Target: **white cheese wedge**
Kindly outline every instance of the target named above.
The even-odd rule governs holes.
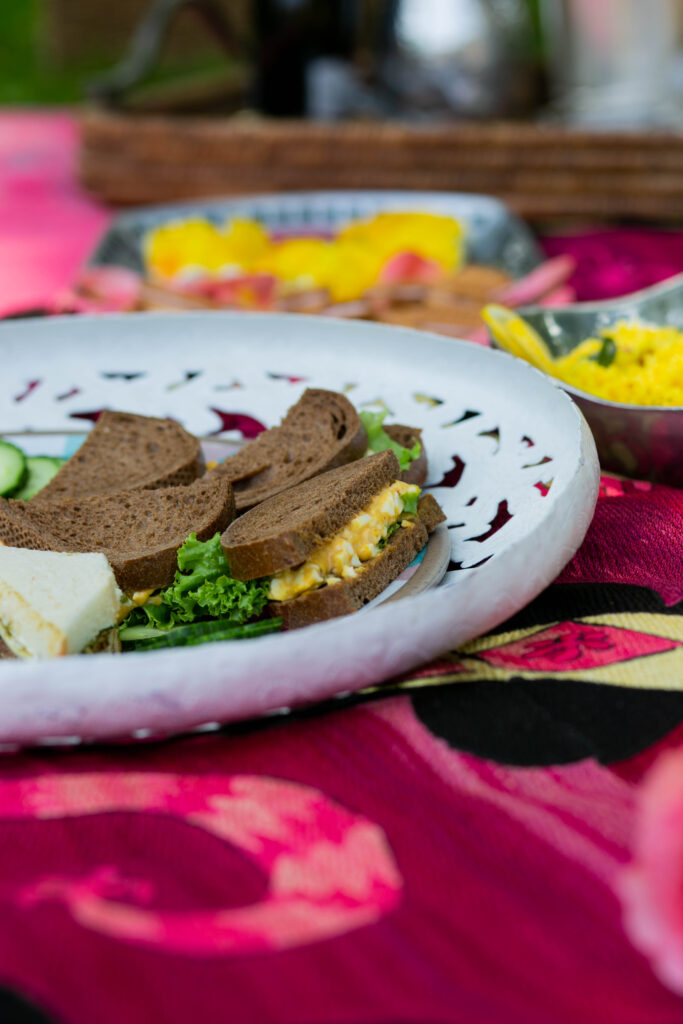
[[[51,657],[82,652],[102,631],[112,628],[118,620],[122,596],[106,557],[99,553],[62,553],[22,549],[2,546],[0,550],[0,635],[11,650],[20,657]]]

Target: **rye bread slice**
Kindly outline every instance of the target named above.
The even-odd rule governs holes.
[[[17,657],[11,649],[7,645],[0,636],[0,660],[5,659],[14,659]]]
[[[202,542],[224,530],[234,516],[234,500],[230,483],[219,478],[207,476],[189,485],[151,490],[123,491],[38,504],[0,499],[0,540],[11,546],[56,551],[102,552],[108,559],[120,588],[126,592],[167,586],[173,579],[177,565],[177,550],[193,531]]]
[[[284,629],[294,629],[355,612],[379,594],[408,566],[427,543],[428,536],[445,517],[436,500],[430,495],[425,495],[418,504],[418,516],[409,525],[402,527],[393,534],[380,554],[365,564],[354,579],[328,585],[284,602],[270,602],[269,609],[274,616],[282,616]]]
[[[236,519],[221,537],[224,552],[233,576],[243,581],[270,575],[303,563],[312,553],[336,533],[371,501],[373,497],[396,480],[399,472],[398,461],[392,451],[384,451],[331,470],[273,497]]]
[[[152,489],[189,484],[203,474],[204,462],[199,440],[173,420],[148,417],[134,414],[104,410],[82,446],[60,469],[53,479],[31,500],[35,503],[106,493],[121,490]]]
[[[364,455],[367,447],[367,437],[355,407],[341,394],[321,389],[307,389],[296,404],[290,408],[280,425],[262,433],[240,452],[227,458],[214,472],[225,477],[233,484],[237,511],[243,511],[253,507],[286,489],[293,487],[322,473],[355,460]]]
[[[399,479],[407,483],[422,486],[426,481],[428,469],[427,457],[422,437],[421,429],[400,424],[390,424],[383,427],[389,437],[403,447],[411,449],[418,440],[421,447],[420,455],[412,462],[408,468],[401,473]]]

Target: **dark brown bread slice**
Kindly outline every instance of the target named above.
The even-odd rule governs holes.
[[[397,479],[400,465],[392,451],[384,451],[325,473],[277,495],[236,519],[223,535],[222,544],[231,572],[237,579],[248,580],[268,575],[303,563],[310,554],[336,533],[371,501],[373,497]]]
[[[355,612],[379,594],[408,566],[427,543],[428,535],[445,517],[432,495],[426,495],[419,501],[418,516],[409,526],[402,527],[394,533],[381,553],[365,565],[354,579],[326,586],[284,602],[271,602],[269,608],[273,615],[282,617],[284,629],[293,629]]]
[[[111,493],[37,504],[0,499],[0,540],[11,546],[56,551],[100,551],[108,558],[120,589],[129,592],[166,586],[172,581],[177,565],[177,550],[193,531],[201,541],[209,539],[217,532],[222,532],[234,517],[234,500],[230,483],[217,477],[207,476],[189,485],[152,490],[120,491]]]
[[[428,533],[432,533],[438,525],[446,521],[446,516],[439,504],[432,494],[427,493],[422,495],[418,502],[418,512],[420,521],[425,525]]]
[[[17,657],[6,644],[0,636],[0,660],[5,659],[13,659]]]
[[[38,503],[60,499],[107,493],[118,490],[151,489],[189,484],[204,472],[204,462],[199,441],[175,421],[104,410],[84,443],[32,501]]]
[[[410,465],[407,470],[401,473],[399,479],[407,483],[422,486],[426,481],[428,469],[427,457],[422,437],[422,431],[418,428],[399,424],[384,425],[385,432],[397,443],[406,448],[412,448],[417,440],[421,447],[420,455]]]
[[[288,412],[280,425],[264,432],[236,455],[228,457],[214,472],[227,478],[234,486],[237,511],[251,508],[284,490],[297,485],[322,473],[360,458],[367,450],[367,437],[357,412],[352,404],[342,394],[320,389],[307,389],[298,401]]]

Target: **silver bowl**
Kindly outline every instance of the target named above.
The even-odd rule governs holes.
[[[644,406],[617,403],[597,397],[561,382],[561,386],[572,396],[581,409],[594,435],[602,467],[621,474],[683,487],[683,406]],[[544,339],[554,356],[565,355],[588,337],[624,318],[683,328],[683,273],[662,283],[616,300],[573,304],[565,307],[549,308],[529,306],[517,310]]]

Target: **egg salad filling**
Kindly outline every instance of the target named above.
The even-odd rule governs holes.
[[[352,520],[337,534],[313,553],[304,564],[296,568],[284,570],[272,576],[269,583],[268,598],[272,601],[287,601],[307,591],[355,578],[366,562],[377,556],[390,536],[398,527],[411,527],[411,517],[416,514],[420,487],[397,481],[378,495]]]
[[[141,607],[148,603],[153,604],[157,604],[161,602],[161,598],[155,596],[155,590],[151,589],[136,591],[130,594],[122,594],[120,601],[120,609],[118,613],[117,621],[121,622],[136,608]]]

